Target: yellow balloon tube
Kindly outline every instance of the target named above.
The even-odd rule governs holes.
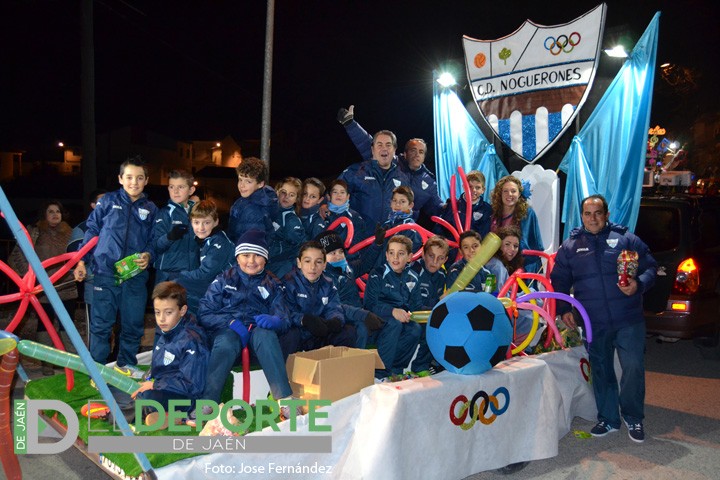
[[[0,356],[4,355],[9,352],[16,348],[17,342],[12,338],[0,338]]]
[[[427,323],[429,317],[432,312],[431,310],[427,310],[423,311],[417,311],[411,312],[411,320],[416,322],[419,323]]]
[[[460,273],[451,287],[446,291],[446,295],[464,290],[465,288],[485,264],[489,261],[499,248],[501,244],[501,239],[495,234],[491,232],[486,235],[481,244],[480,251],[466,265]]]

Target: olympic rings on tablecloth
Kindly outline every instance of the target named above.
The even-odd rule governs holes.
[[[454,399],[451,403],[449,411],[450,421],[465,431],[473,427],[477,420],[486,425],[493,423],[498,416],[503,414],[509,408],[510,398],[509,392],[506,387],[499,387],[492,395],[488,395],[484,390],[479,391],[473,396],[470,402],[465,395],[460,395]],[[504,400],[502,408],[498,408],[500,404],[497,397],[503,394]],[[455,412],[458,404],[462,404],[460,410],[457,416]],[[470,422],[464,423],[468,416],[468,411],[472,412],[470,416]],[[488,409],[492,411],[492,415],[486,416]],[[483,398],[478,406],[477,402],[478,398]]]
[[[580,370],[582,375],[586,382],[590,381],[591,368],[589,362],[586,358],[581,358],[580,361]]]
[[[549,36],[545,39],[544,46],[552,55],[556,56],[563,52],[568,53],[572,52],[575,46],[579,44],[581,40],[581,36],[579,32],[572,32],[569,36],[562,34],[557,37]]]

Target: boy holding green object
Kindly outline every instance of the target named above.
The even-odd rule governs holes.
[[[99,200],[87,221],[87,230],[80,248],[94,237],[98,236],[98,242],[91,254],[95,262],[96,269],[94,279],[94,300],[90,323],[90,352],[94,360],[102,364],[106,363],[110,350],[110,336],[119,312],[121,328],[117,364],[118,370],[134,378],[141,378],[143,371],[136,367],[137,361],[136,356],[144,330],[144,314],[147,297],[146,285],[149,275],[147,269],[153,254],[152,241],[152,230],[157,208],[142,192],[148,182],[146,165],[139,156],[127,159],[121,166],[118,179],[122,189],[108,193]],[[134,253],[138,255],[133,261],[137,274],[123,281],[117,273],[115,263]],[[84,261],[79,261],[74,273],[76,281],[83,282],[87,274]]]

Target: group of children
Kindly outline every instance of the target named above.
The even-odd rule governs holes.
[[[94,303],[90,325],[90,351],[95,361],[107,362],[112,327],[119,314],[121,325],[117,370],[138,379],[145,373],[136,366],[136,357],[143,331],[147,268],[152,260],[158,282],[151,296],[158,326],[151,369],[152,381],[145,381],[135,394],[164,403],[173,398],[205,399],[219,402],[224,384],[242,349],[247,346],[265,373],[273,398],[280,400],[292,398],[284,363],[290,353],[332,345],[362,348],[374,344],[386,368],[375,373],[378,379],[401,373],[407,368],[417,372],[442,368],[433,363],[421,325],[411,320],[411,312],[431,309],[455,280],[462,267],[478,253],[482,236],[489,231],[490,215],[482,198],[485,178],[478,172],[470,172],[473,228],[460,235],[461,259],[445,271],[451,253],[446,239],[436,234],[423,243],[417,231],[409,229],[388,236],[387,229],[412,222],[413,190],[401,185],[393,191],[389,218],[382,225],[366,226],[358,213],[349,208],[349,191],[343,179],[332,182],[327,195],[321,180],[286,178],[273,189],[267,187],[267,166],[259,159],[247,158],[237,167],[239,198],[232,207],[227,235],[219,226],[218,210],[212,201],[191,201],[194,190],[192,175],[178,171],[170,173],[168,205],[158,210],[142,193],[147,181],[147,169],[139,158],[130,158],[121,166],[119,180],[122,188],[101,198],[88,219],[83,245],[96,235],[100,239],[91,255],[94,261]],[[521,236],[517,226],[500,229],[503,246],[465,289],[481,292],[488,274],[495,275],[500,286],[522,262],[519,247]],[[134,253],[135,276],[117,278],[117,263]],[[354,232],[351,246],[370,236],[373,242],[361,251],[348,256],[345,246],[352,225]],[[74,275],[79,282],[86,278],[85,262],[79,262]],[[331,230],[327,229],[339,217],[350,218],[351,224],[341,223]],[[363,293],[355,281],[368,272],[367,282]],[[422,257],[412,263],[413,254],[421,249]]]

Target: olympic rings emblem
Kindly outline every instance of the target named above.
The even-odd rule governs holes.
[[[581,358],[580,361],[580,370],[582,375],[586,382],[590,382],[590,378],[591,368],[589,362],[586,358]]]
[[[545,39],[544,46],[552,55],[556,56],[563,52],[568,53],[572,52],[575,46],[579,44],[581,40],[581,36],[579,32],[572,32],[569,36],[562,34],[557,37],[549,36]]]
[[[453,424],[458,426],[463,430],[468,430],[473,427],[478,419],[483,425],[488,425],[494,422],[498,415],[502,415],[508,409],[510,401],[510,396],[506,387],[499,387],[492,395],[488,395],[485,391],[478,391],[469,402],[465,395],[460,395],[453,400],[450,406],[449,412],[450,420]],[[505,396],[502,408],[498,408],[500,404],[498,398],[501,395]],[[460,403],[460,410],[456,416],[455,410]],[[470,421],[466,423],[467,416],[470,411]],[[492,415],[486,416],[488,409],[491,410]],[[481,398],[479,406],[477,402]]]

